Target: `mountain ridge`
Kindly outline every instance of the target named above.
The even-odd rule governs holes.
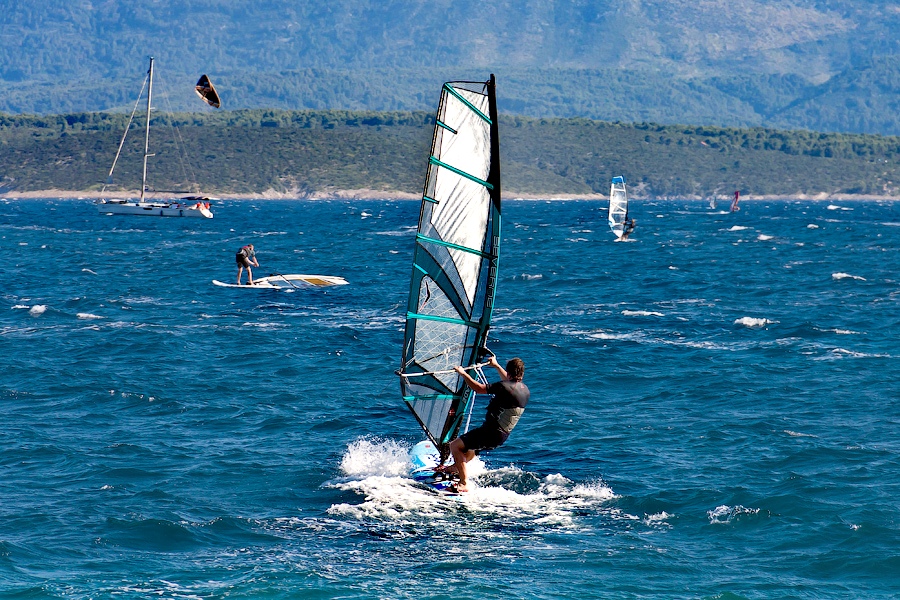
[[[178,92],[171,97],[174,110],[197,110],[190,88],[202,72],[210,73],[228,108],[395,110],[432,110],[434,89],[444,80],[498,75],[502,112],[537,117],[586,117],[591,119],[727,126],[758,126],[842,132],[900,134],[897,100],[900,90],[900,8],[888,2],[859,3],[848,0],[754,0],[737,4],[719,0],[616,0],[557,3],[458,0],[337,0],[327,3],[281,0],[260,4],[234,0],[137,0],[131,3],[43,0],[37,5],[18,3],[0,16],[0,112],[45,114],[126,109],[131,103],[131,83],[142,76],[148,55],[155,55],[160,74],[169,76]]]

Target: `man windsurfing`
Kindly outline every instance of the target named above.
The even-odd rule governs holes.
[[[524,372],[524,362],[518,358],[511,359],[507,364],[506,369],[500,366],[495,357],[491,356],[488,364],[496,369],[502,380],[489,385],[475,380],[461,367],[455,367],[455,371],[462,376],[468,386],[478,394],[491,394],[492,398],[487,407],[487,413],[483,424],[453,440],[450,444],[450,451],[455,463],[446,471],[456,471],[459,476],[458,482],[450,490],[456,492],[468,492],[467,481],[466,463],[483,451],[495,449],[504,443],[522,415],[530,397],[530,392],[523,382]]]

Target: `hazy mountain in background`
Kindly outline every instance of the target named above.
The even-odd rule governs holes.
[[[481,78],[497,73],[501,110],[522,115],[738,126],[757,125],[835,131],[900,134],[900,59],[896,40],[900,27],[900,3],[857,0],[604,0],[596,1],[428,0],[234,1],[224,0],[137,0],[133,1],[39,0],[31,3],[7,1],[0,15],[0,112],[54,113],[122,109],[133,104],[151,54],[168,95],[161,97],[159,108],[200,109],[191,88],[201,73],[209,73],[228,108],[433,110],[440,83],[446,79]]]

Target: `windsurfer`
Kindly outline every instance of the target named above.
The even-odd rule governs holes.
[[[237,285],[241,285],[241,281],[244,268],[246,268],[248,273],[248,285],[254,285],[251,267],[252,266],[260,267],[256,258],[254,246],[250,244],[247,245],[242,247],[236,254],[236,261],[238,268]]]
[[[518,358],[511,359],[507,364],[505,370],[492,355],[488,364],[497,370],[501,380],[489,385],[475,380],[460,366],[455,367],[456,372],[463,377],[467,385],[478,394],[491,394],[492,398],[487,407],[487,413],[483,424],[455,439],[450,444],[450,450],[455,464],[450,468],[458,473],[459,479],[454,489],[459,492],[468,492],[467,483],[466,463],[482,451],[495,449],[504,443],[522,415],[530,397],[530,392],[523,382],[524,372],[524,362]]]
[[[635,228],[635,221],[633,218],[625,222],[625,226],[623,232],[620,236],[616,241],[625,241],[634,230]]]

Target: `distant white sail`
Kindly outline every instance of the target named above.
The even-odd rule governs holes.
[[[612,179],[608,213],[608,222],[611,230],[619,239],[624,232],[628,218],[628,202],[624,177],[617,176]]]

